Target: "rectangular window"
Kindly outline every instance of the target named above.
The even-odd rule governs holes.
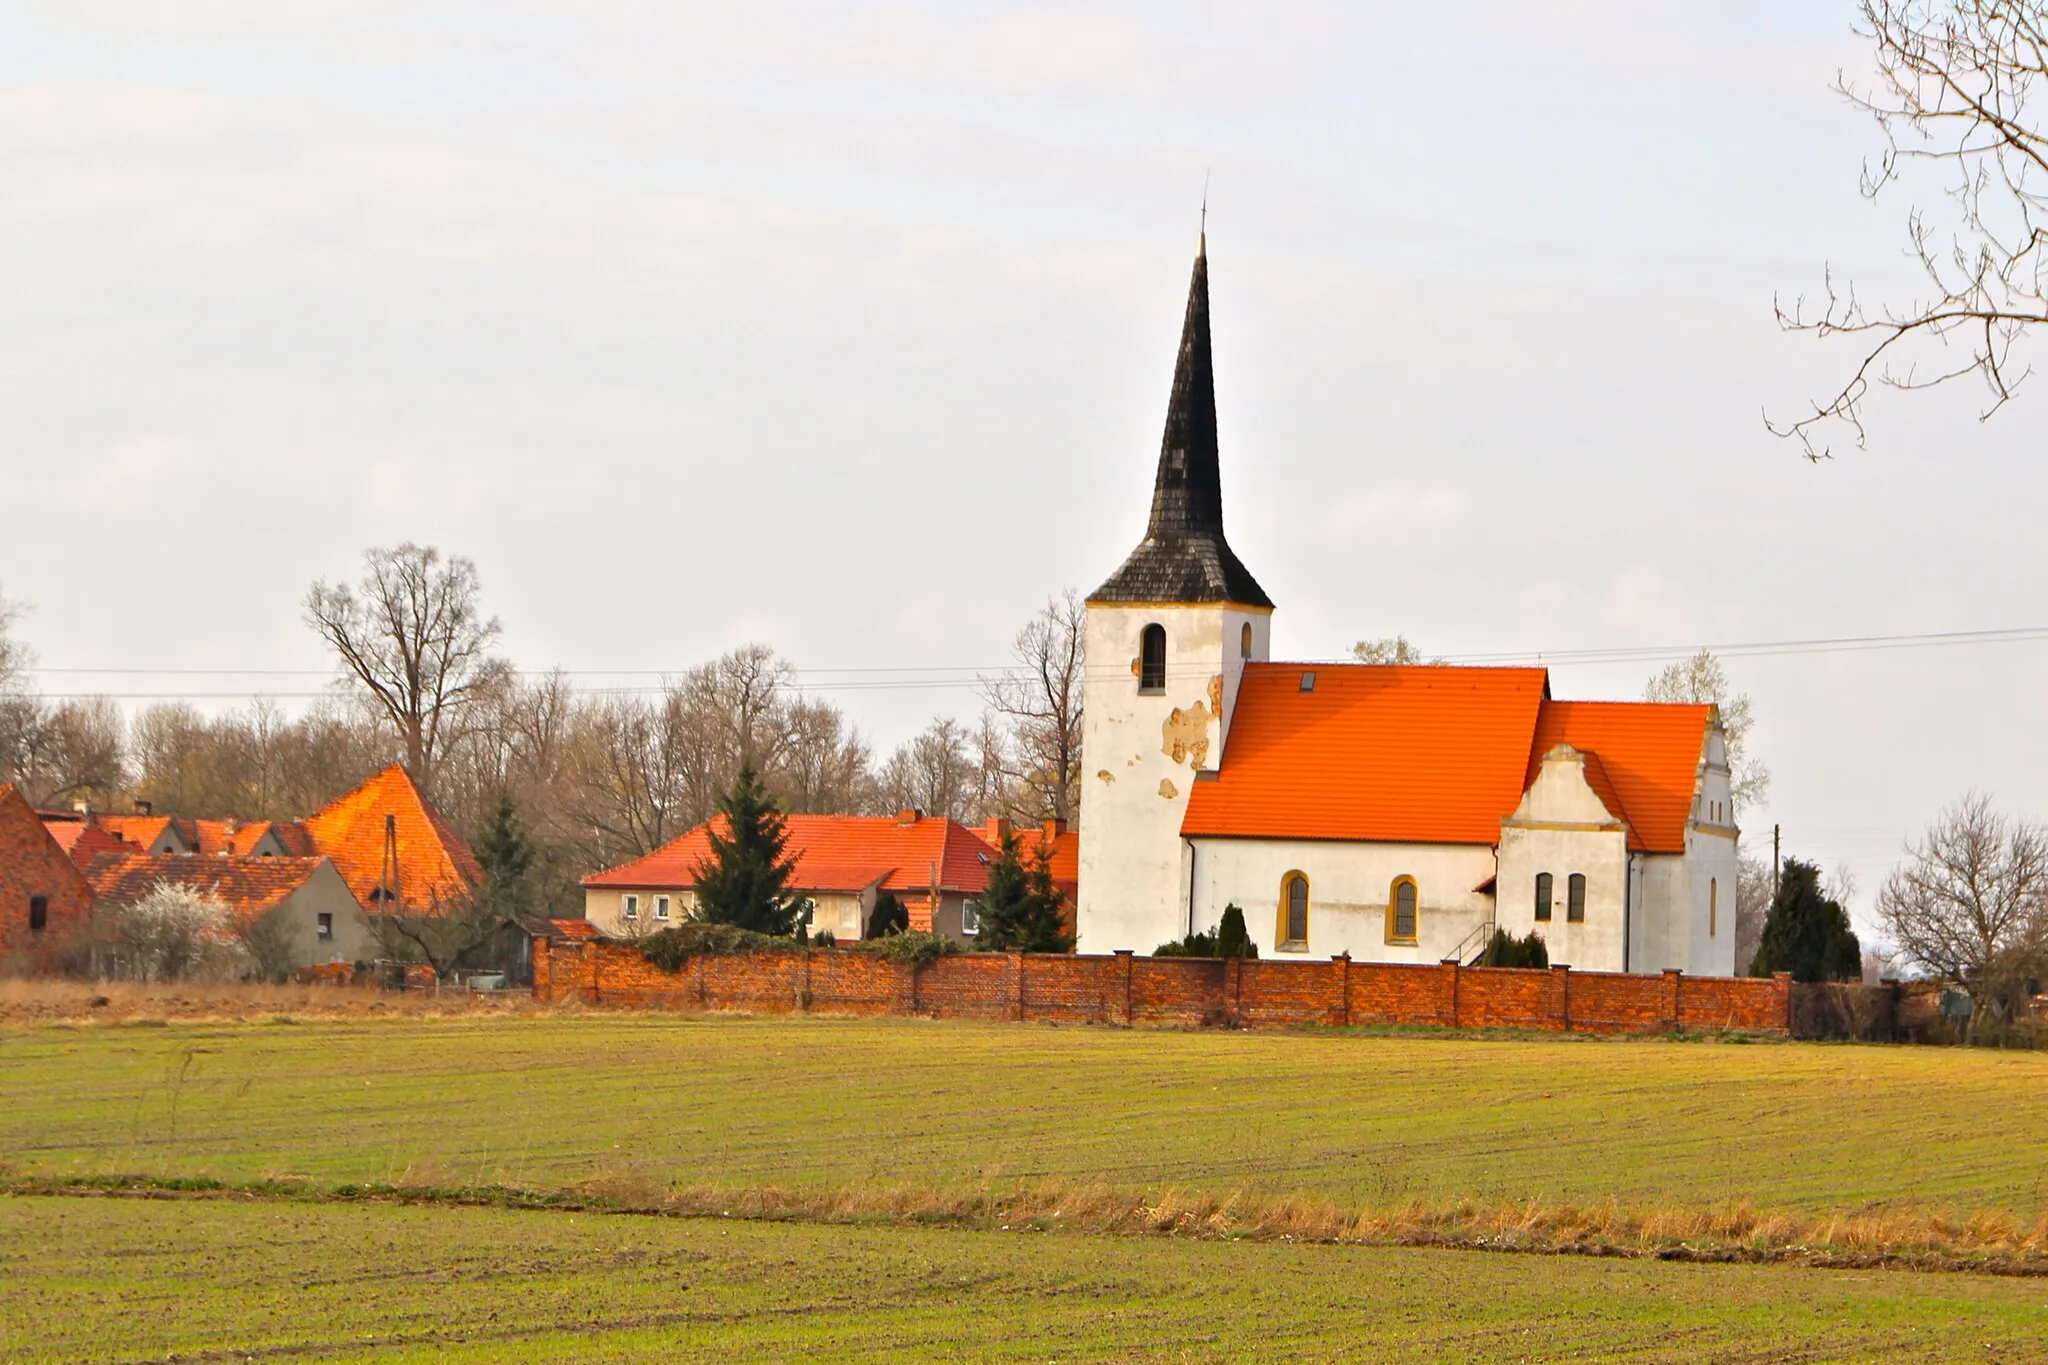
[[[850,902],[842,905],[839,914],[838,926],[840,934],[858,937],[861,931],[861,911],[858,902]]]
[[[1586,880],[1583,874],[1573,873],[1568,880],[1568,922],[1583,922],[1585,915],[1586,889]]]
[[[41,932],[46,928],[48,915],[48,902],[45,896],[32,896],[29,901],[29,928],[31,932]]]
[[[968,900],[963,902],[961,920],[963,935],[978,935],[981,907],[977,901]]]
[[[1554,880],[1552,874],[1545,872],[1537,874],[1535,881],[1534,920],[1541,922],[1549,922],[1552,918],[1553,910]]]
[[[657,920],[666,921],[671,918],[671,898],[666,895],[655,896],[654,905],[654,916]]]
[[[627,894],[622,899],[622,915],[624,919],[633,920],[638,919],[639,907],[639,899],[637,895]]]
[[[316,933],[319,941],[331,941],[333,937],[333,915],[329,912],[319,912],[316,917]]]

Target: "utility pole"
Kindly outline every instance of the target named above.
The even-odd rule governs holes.
[[[1774,823],[1773,832],[1772,897],[1774,903],[1778,892],[1780,872],[1780,846],[1781,826]]]

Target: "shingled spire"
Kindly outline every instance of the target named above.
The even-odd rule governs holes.
[[[1088,600],[1098,602],[1226,603],[1271,608],[1271,601],[1231,550],[1224,537],[1210,326],[1205,237],[1195,259],[1146,536],[1124,563]]]

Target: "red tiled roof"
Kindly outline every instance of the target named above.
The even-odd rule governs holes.
[[[125,815],[105,814],[96,817],[101,826],[122,840],[146,851],[173,822],[173,817],[166,815]]]
[[[1539,668],[1466,668],[1437,666],[1252,664],[1245,669],[1220,769],[1194,782],[1182,827],[1187,835],[1481,844],[1497,844],[1500,820],[1516,808],[1525,786],[1532,739],[1547,687],[1547,672]],[[1302,691],[1303,675],[1315,674],[1313,690]]]
[[[38,810],[36,813],[46,831],[62,850],[69,854],[82,835],[90,827],[82,813]]]
[[[1195,782],[1182,826],[1187,835],[1481,844],[1498,843],[1500,821],[1514,811],[1548,751],[1566,743],[1586,754],[1586,780],[1610,811],[1629,826],[1631,849],[1662,853],[1681,853],[1711,711],[1705,705],[1552,701],[1543,669],[1269,664],[1247,666],[1220,770]],[[1316,674],[1312,691],[1300,689],[1307,672]]]
[[[103,853],[124,853],[136,851],[133,845],[128,845],[95,822],[85,824],[74,836],[67,850],[75,864],[82,869],[95,857]]]
[[[1079,832],[1059,822],[1048,821],[1040,825],[1011,826],[1018,839],[1021,852],[1028,858],[1044,848],[1050,848],[1052,856],[1049,870],[1054,884],[1072,901],[1078,886]],[[977,834],[992,851],[999,847],[1003,821],[991,820]]]
[[[400,907],[420,913],[457,899],[482,880],[481,870],[469,848],[424,797],[402,766],[394,764],[328,805],[303,823],[314,852],[331,859],[357,899],[369,908],[383,878],[386,815],[395,817]]]
[[[1631,847],[1654,853],[1679,853],[1685,850],[1685,834],[1713,709],[1704,704],[1619,702],[1548,702],[1542,707],[1529,760],[1528,779],[1532,781],[1543,755],[1563,743],[1597,756],[1599,773],[1609,790],[1594,785],[1604,801],[1631,826]],[[1588,762],[1588,781],[1594,782],[1594,763]]]
[[[274,834],[288,856],[308,856],[314,852],[312,842],[301,823],[290,821],[245,821],[228,819],[198,819],[190,822],[199,852],[210,856],[248,856],[267,834]]]
[[[894,891],[928,891],[935,871],[942,891],[975,893],[986,887],[986,867],[995,854],[974,832],[950,819],[926,816],[906,825],[899,818],[793,814],[785,817],[786,853],[796,859],[791,889],[809,892],[856,892],[877,884]],[[696,868],[710,857],[709,824],[699,826],[644,857],[584,878],[583,886],[601,888],[686,888],[696,885]]]
[[[190,888],[225,903],[238,923],[247,924],[270,912],[304,885],[326,859],[316,858],[225,858],[191,854],[152,854],[134,852],[98,854],[84,869],[101,901],[114,905],[131,905],[145,898],[161,882]]]

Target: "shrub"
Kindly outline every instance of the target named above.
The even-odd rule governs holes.
[[[689,957],[697,955],[724,955],[760,951],[788,952],[801,950],[795,939],[750,931],[728,924],[688,921],[639,939],[637,945],[644,959],[655,966],[672,973],[680,970]]]
[[[945,935],[920,931],[904,931],[850,945],[851,949],[889,960],[924,965],[940,957],[961,952],[960,946]]]
[[[1242,909],[1234,903],[1227,904],[1217,931],[1216,953],[1220,956],[1254,958],[1258,957],[1258,951],[1247,930]]]
[[[820,930],[811,940],[812,945],[819,948],[835,948],[837,944],[836,934],[830,930]]]
[[[1517,938],[1497,928],[1476,965],[1487,967],[1523,968],[1546,968],[1549,964],[1547,948],[1541,936],[1533,930],[1525,938]]]
[[[1208,958],[1217,956],[1217,935],[1202,933],[1193,933],[1180,940],[1161,944],[1153,952],[1153,957],[1199,957]]]
[[[147,982],[236,980],[251,970],[251,955],[237,939],[232,915],[225,904],[190,887],[160,880],[142,899],[128,905],[99,910],[97,927],[110,960],[106,965],[109,976]]]
[[[907,932],[909,928],[908,912],[901,899],[893,892],[883,891],[878,896],[870,914],[864,939],[873,940]]]

